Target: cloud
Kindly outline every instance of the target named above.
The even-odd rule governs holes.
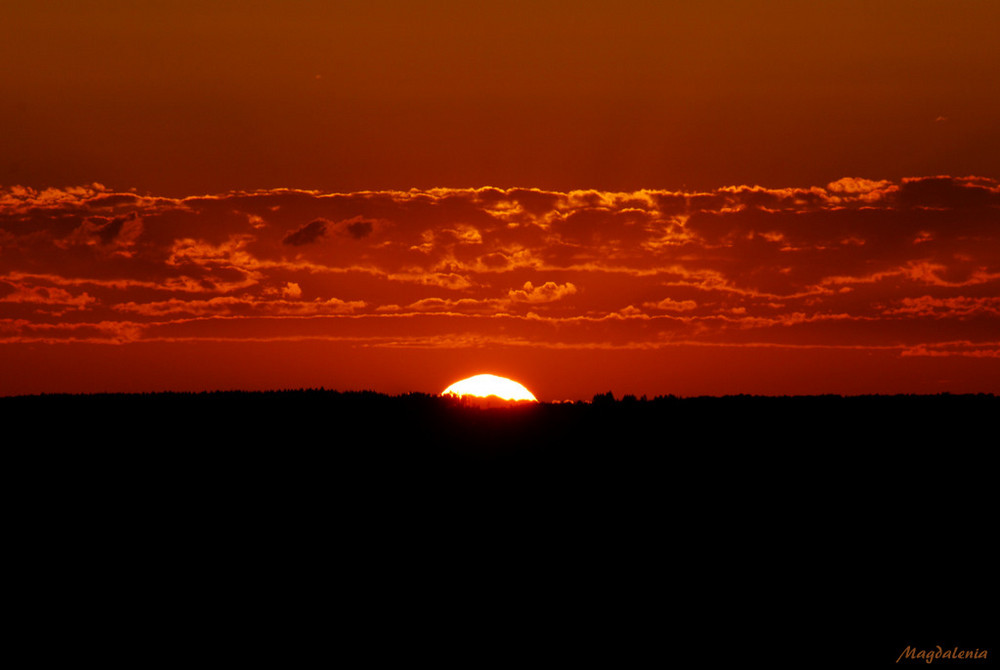
[[[697,303],[692,300],[687,300],[679,301],[668,298],[666,298],[655,303],[644,303],[644,306],[654,309],[668,311],[676,311],[680,312],[693,310],[697,308]]]
[[[550,281],[536,287],[528,280],[521,289],[511,289],[508,293],[509,298],[516,302],[539,303],[545,303],[559,300],[566,296],[575,294],[577,290],[576,286],[569,282],[561,285]]]
[[[943,342],[920,344],[903,349],[899,355],[906,357],[949,358],[953,357],[987,359],[1000,358],[1000,341],[984,342],[954,341],[950,342]]]
[[[874,202],[884,197],[886,193],[895,191],[896,187],[892,182],[884,180],[875,180],[853,177],[847,177],[827,184],[825,190],[835,197],[849,200],[860,200],[866,202]]]
[[[502,336],[507,341],[550,343],[564,347],[610,346],[656,348],[676,343],[898,347],[937,354],[968,349],[935,347],[941,342],[990,342],[989,332],[1000,332],[1000,182],[993,178],[936,176],[892,181],[850,177],[814,187],[774,188],[740,184],[708,191],[558,192],[537,189],[457,188],[339,193],[281,189],[169,198],[114,192],[98,184],[62,189],[0,188],[0,340],[7,342],[93,339],[96,343],[178,338],[348,337],[372,343],[452,336],[457,343]]]
[[[302,297],[302,290],[298,283],[294,282],[287,282],[286,286],[281,289],[281,296],[287,299],[294,299]]]
[[[329,222],[322,219],[316,219],[296,230],[289,233],[283,238],[282,242],[287,245],[296,246],[300,246],[313,243],[325,235]]]
[[[63,308],[83,309],[88,305],[93,304],[96,300],[86,292],[74,294],[60,287],[32,285],[28,282],[9,281],[0,281],[0,302],[15,304],[28,305],[35,309],[46,308],[50,310],[55,307],[60,314]]]
[[[74,232],[71,237],[77,242],[87,244],[98,244],[106,246],[115,244],[124,246],[134,243],[142,232],[142,223],[137,211],[133,211],[126,214],[112,217],[98,216],[88,217]]]
[[[933,297],[928,295],[917,297],[902,297],[895,306],[889,307],[883,312],[888,315],[898,315],[928,317],[941,319],[946,318],[966,318],[979,315],[994,317],[1000,316],[1000,296],[986,296],[974,297],[966,296],[944,297]]]
[[[1000,206],[1000,188],[996,184],[973,178],[964,179],[940,176],[920,179],[903,179],[898,191],[898,199],[903,206],[912,208],[923,207],[953,210],[957,209],[984,208]]]
[[[292,301],[281,299],[262,300],[249,296],[220,296],[207,299],[175,299],[139,303],[131,302],[115,305],[113,308],[121,312],[153,317],[174,316],[219,316],[250,315],[262,313],[273,316],[292,315],[324,315],[353,313],[365,306],[364,301],[346,301],[336,298],[308,302]]]
[[[373,229],[373,224],[371,221],[361,220],[346,222],[345,227],[349,235],[355,239],[361,239],[371,234]]]

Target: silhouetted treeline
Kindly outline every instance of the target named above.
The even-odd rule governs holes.
[[[264,575],[292,594],[324,593],[324,607],[349,601],[352,620],[383,616],[390,602],[414,622],[425,617],[421,603],[443,603],[457,613],[476,610],[477,604],[520,607],[518,622],[543,612],[524,599],[547,593],[585,625],[594,621],[628,621],[627,630],[659,639],[664,627],[714,658],[742,659],[742,650],[781,641],[771,652],[811,665],[821,649],[859,649],[895,660],[899,637],[883,637],[892,626],[937,613],[970,617],[991,571],[998,397],[988,395],[638,398],[600,393],[589,402],[533,404],[484,409],[433,395],[303,389],[294,391],[23,396],[0,399],[6,429],[2,452],[15,525],[22,525],[21,547],[45,547],[34,560],[57,575],[69,559],[99,572],[113,559],[114,571],[153,570],[165,600],[196,585],[248,606],[268,596],[255,587]],[[637,601],[681,617],[667,622],[640,616]],[[611,628],[599,628],[574,643],[589,649]],[[615,644],[607,660],[620,661],[630,646]],[[469,636],[458,615],[448,623]]]
[[[533,404],[483,409],[454,399],[418,393],[400,395],[310,389],[293,391],[68,395],[29,396],[0,399],[0,409],[9,425],[24,427],[20,438],[8,427],[6,456],[97,479],[114,475],[123,486],[142,480],[215,481],[236,488],[254,485],[294,493],[370,487],[386,489],[389,499],[405,490],[424,497],[465,487],[467,496],[498,490],[502,498],[518,487],[523,495],[561,490],[569,495],[633,497],[718,492],[704,497],[703,509],[735,495],[752,496],[757,506],[808,500],[830,508],[852,501],[920,490],[907,504],[910,510],[923,507],[929,519],[937,514],[930,491],[947,491],[961,498],[984,490],[995,446],[993,428],[1000,400],[992,395],[801,396],[789,397],[745,396],[641,399],[600,394],[590,402]]]
[[[329,452],[417,454],[440,452],[471,458],[500,459],[516,454],[576,454],[596,451],[609,458],[620,452],[693,454],[715,449],[730,451],[742,446],[754,452],[776,447],[821,448],[841,439],[838,449],[870,448],[877,453],[899,447],[960,449],[983,440],[976,432],[989,426],[1000,404],[993,394],[950,395],[789,396],[657,397],[614,396],[611,392],[596,394],[590,402],[547,403],[491,408],[470,407],[455,399],[419,393],[392,396],[369,391],[340,392],[321,389],[302,389],[294,391],[62,395],[58,394],[0,398],[3,415],[34,429],[28,435],[51,448],[79,447],[95,439],[94,447],[127,446],[138,451],[164,445],[184,449],[262,448],[321,449]]]
[[[58,395],[0,398],[0,410],[7,419],[28,428],[26,439],[37,448],[63,450],[126,448],[135,455],[161,449],[187,451],[199,449],[204,457],[226,450],[324,454],[331,457],[388,458],[420,461],[425,458],[492,462],[521,459],[600,459],[610,462],[625,458],[699,460],[711,453],[727,453],[731,459],[763,458],[779,449],[792,449],[795,459],[814,457],[817,451],[848,452],[865,461],[899,451],[912,459],[931,452],[953,454],[989,444],[984,435],[1000,407],[1000,399],[992,395],[761,396],[616,398],[610,392],[595,395],[591,402],[545,403],[492,408],[468,406],[456,399],[418,393],[393,396],[368,391],[344,392],[305,388],[296,391]]]

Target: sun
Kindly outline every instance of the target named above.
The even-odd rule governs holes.
[[[443,391],[441,395],[450,395],[462,397],[469,396],[484,398],[493,396],[508,401],[522,401],[537,402],[535,396],[523,385],[513,380],[503,377],[490,374],[480,374],[462,380],[451,385]]]

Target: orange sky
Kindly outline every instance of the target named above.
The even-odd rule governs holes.
[[[1000,3],[898,2],[515,3],[383,2],[11,3],[2,12],[0,142],[0,394],[64,391],[302,387],[436,392],[465,375],[488,371],[519,379],[541,399],[588,398],[597,392],[686,395],[732,393],[1000,392],[1000,49]]]

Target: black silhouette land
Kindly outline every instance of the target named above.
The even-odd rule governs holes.
[[[906,645],[984,646],[982,609],[995,593],[992,538],[995,534],[995,419],[1000,402],[994,395],[643,398],[600,393],[587,402],[482,407],[423,393],[399,395],[307,389],[295,391],[21,396],[1,399],[15,554],[36,572],[39,608],[56,592],[71,618],[153,609],[155,622],[114,618],[127,638],[142,641],[146,626],[176,627],[180,636],[205,635],[287,661],[296,653],[295,636],[314,638],[334,631],[378,654],[403,651],[411,657],[478,661],[522,654],[526,642],[543,643],[551,660],[587,657],[623,666],[650,657],[704,667],[704,663],[866,667],[892,664]]]

